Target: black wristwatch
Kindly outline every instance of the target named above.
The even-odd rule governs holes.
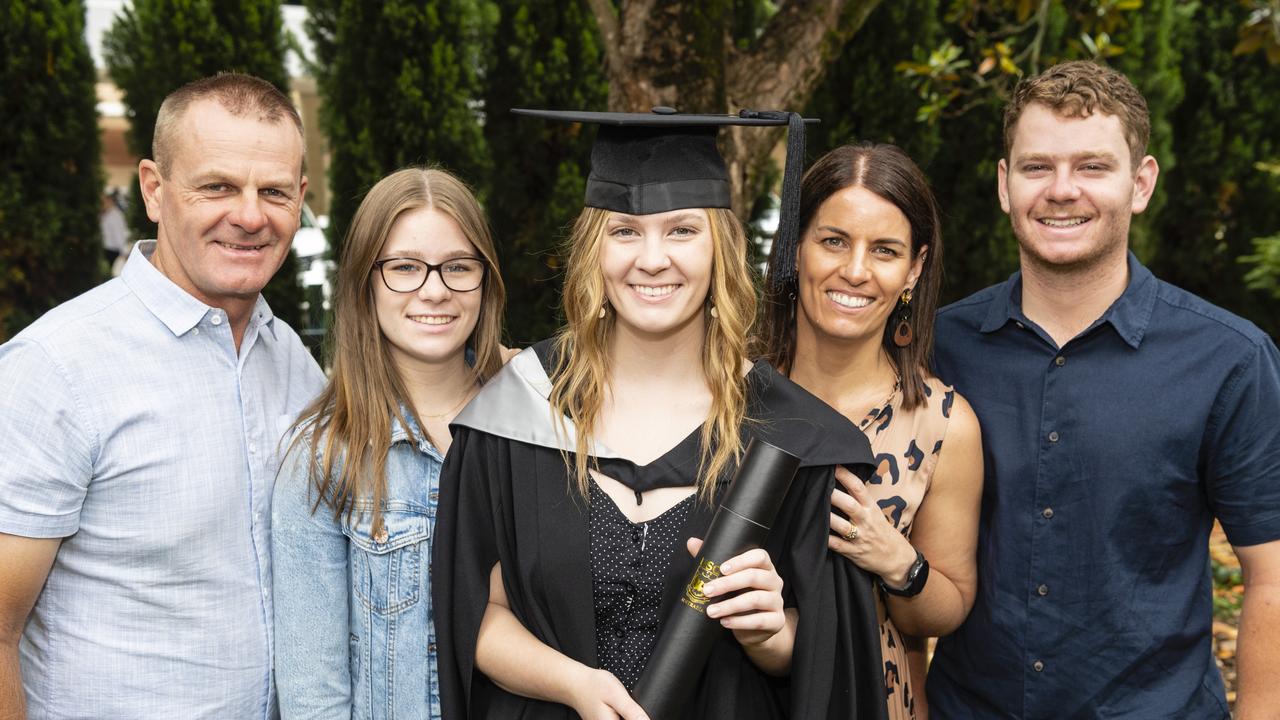
[[[913,597],[917,595],[924,589],[929,573],[929,564],[921,552],[917,550],[916,559],[907,572],[907,580],[905,586],[901,588],[894,588],[885,583],[883,578],[879,578],[879,584],[884,591],[889,594],[902,597]]]

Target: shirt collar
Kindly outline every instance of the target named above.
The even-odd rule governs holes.
[[[150,260],[156,248],[156,239],[137,241],[121,273],[121,278],[149,311],[168,327],[175,336],[181,336],[195,327],[211,312],[215,309],[199,301],[177,285],[154,266]],[[260,327],[265,325],[276,339],[275,320],[274,315],[265,299],[259,294],[255,304],[251,323]]]
[[[426,435],[420,428],[406,405],[400,403],[400,413],[404,420],[403,425],[393,414],[391,421],[390,445],[394,445],[399,442],[408,442],[411,434],[416,441],[416,447],[421,452],[431,454],[439,458],[439,454]]]
[[[1139,347],[1147,329],[1154,306],[1157,287],[1153,274],[1139,262],[1131,250],[1127,255],[1129,282],[1124,292],[1102,315],[1093,327],[1105,322],[1111,324],[1121,338],[1135,350]],[[1025,320],[1021,308],[1021,272],[1017,271],[997,288],[980,331],[984,333],[994,332],[1011,321],[1020,323]]]

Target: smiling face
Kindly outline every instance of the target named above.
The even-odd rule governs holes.
[[[656,214],[635,216],[614,212],[606,219],[599,261],[605,278],[605,294],[617,317],[617,328],[649,336],[669,335],[702,323],[701,314],[710,288],[713,252],[711,232],[707,212],[701,209],[681,209]]]
[[[483,292],[481,288],[465,292],[454,291],[445,286],[439,271],[430,271],[424,285],[415,292],[398,293],[389,289],[378,267],[373,267],[371,280],[378,323],[389,345],[393,360],[402,372],[414,365],[437,365],[459,360],[479,318]],[[403,213],[395,220],[377,259],[408,258],[432,264],[446,264],[445,272],[457,272],[463,268],[450,268],[446,261],[482,257],[451,217],[437,210],[424,208]],[[386,265],[386,274],[408,271],[393,261]]]
[[[904,290],[914,286],[923,266],[926,247],[912,258],[910,222],[895,205],[863,187],[854,185],[834,193],[819,207],[801,239],[798,260],[799,282],[797,332],[841,340],[864,340],[879,344],[890,317]]]
[[[1120,118],[1097,111],[1085,117],[1066,117],[1041,104],[1028,104],[1014,130],[1009,160],[1000,160],[998,175],[1000,206],[1009,214],[1024,262],[1052,269],[1076,271],[1125,260],[1131,216],[1145,209],[1155,185],[1158,168],[1153,157],[1144,157],[1136,169],[1131,167],[1130,151]]]
[[[153,264],[172,281],[206,305],[223,308],[233,315],[251,308],[261,290],[282,264],[298,226],[307,182],[300,174],[303,146],[298,130],[287,120],[271,123],[259,121],[252,113],[235,117],[214,99],[193,102],[184,113],[167,175],[162,177],[156,162],[145,160],[139,164],[139,175],[149,218],[159,225]]]

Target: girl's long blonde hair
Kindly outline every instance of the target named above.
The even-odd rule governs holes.
[[[312,513],[324,502],[332,511],[335,520],[367,502],[372,508],[374,533],[381,527],[381,511],[386,492],[385,470],[393,417],[408,430],[404,408],[425,435],[425,428],[417,416],[377,319],[373,283],[382,281],[373,266],[398,217],[417,209],[432,209],[451,217],[487,263],[478,321],[466,345],[475,353],[471,370],[476,380],[483,381],[501,369],[500,336],[505,296],[492,237],[479,204],[468,188],[457,178],[439,169],[413,167],[398,171],[377,182],[359,206],[345,240],[337,270],[333,328],[329,336],[328,350],[332,365],[331,376],[323,391],[301,413],[293,446],[305,438],[315,450],[309,459],[309,478],[317,491]]]
[[[741,425],[746,418],[747,399],[742,364],[747,352],[747,338],[756,314],[757,299],[753,274],[747,262],[747,239],[740,223],[729,209],[707,208],[713,251],[711,284],[702,317],[707,326],[702,355],[702,370],[712,398],[711,412],[701,427],[701,456],[697,486],[699,497],[710,501],[717,477],[731,460],[738,461],[742,451]],[[600,318],[600,310],[606,302],[605,283],[601,270],[601,253],[608,210],[586,207],[575,223],[570,238],[563,302],[566,324],[556,337],[550,403],[564,435],[566,416],[576,429],[573,483],[582,498],[588,495],[590,449],[596,424],[602,408],[610,371],[609,349],[615,314],[611,312]],[[717,317],[709,315],[714,305]]]

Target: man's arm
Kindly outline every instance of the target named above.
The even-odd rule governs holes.
[[[60,544],[61,538],[35,539],[0,533],[0,720],[22,720],[25,716],[25,699],[18,659],[18,645],[28,616],[45,582]]]
[[[1239,720],[1258,720],[1264,718],[1280,718],[1280,684],[1275,681],[1280,672],[1280,540],[1258,545],[1234,548],[1240,561],[1244,579],[1244,591],[1236,656],[1238,684],[1236,716]]]

